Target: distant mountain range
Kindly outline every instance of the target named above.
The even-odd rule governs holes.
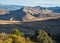
[[[20,6],[20,5],[2,5],[2,4],[0,4],[0,10],[8,10],[9,11],[17,10],[20,9],[25,6]],[[60,13],[60,7],[42,7],[42,6],[29,7],[29,8],[32,8],[33,9],[43,10],[46,9],[46,8],[53,11],[53,12],[59,12]],[[28,6],[27,6],[28,7]]]
[[[51,10],[56,13],[60,13],[60,7],[50,7],[47,9]]]
[[[24,6],[14,5],[1,5],[0,3],[0,10],[6,10],[10,11],[17,10],[23,7]]]
[[[40,18],[41,18],[54,17],[60,16],[60,7],[43,7],[39,6],[31,7],[24,6],[12,5],[0,5],[0,20],[14,20],[27,21],[31,21],[40,20]],[[1,10],[2,10],[2,11],[1,12]],[[7,12],[8,12],[8,13],[7,14]],[[50,19],[51,18],[49,18],[49,19]]]

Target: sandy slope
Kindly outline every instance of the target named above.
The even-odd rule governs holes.
[[[0,24],[20,24],[20,21],[16,21],[10,20],[0,20]]]

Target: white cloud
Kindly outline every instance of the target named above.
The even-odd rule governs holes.
[[[44,6],[49,5],[51,6],[52,5],[56,6],[54,5],[59,5],[60,7],[60,0],[0,0],[0,5],[1,3],[4,4],[10,4],[21,5],[25,5],[29,6],[30,4],[30,6],[39,5],[46,5]]]

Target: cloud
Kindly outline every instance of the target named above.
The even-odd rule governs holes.
[[[23,5],[32,6],[36,6],[34,5],[38,6],[36,5],[42,5],[46,6],[51,5],[49,6],[53,5],[56,6],[54,5],[59,5],[60,7],[60,0],[0,0],[0,5],[1,3],[4,4],[10,4],[19,5]]]

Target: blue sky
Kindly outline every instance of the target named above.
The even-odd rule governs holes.
[[[18,5],[31,6],[48,6],[46,7],[53,6],[60,6],[60,0],[0,0],[0,4],[1,4],[7,5],[5,4],[13,5]]]

